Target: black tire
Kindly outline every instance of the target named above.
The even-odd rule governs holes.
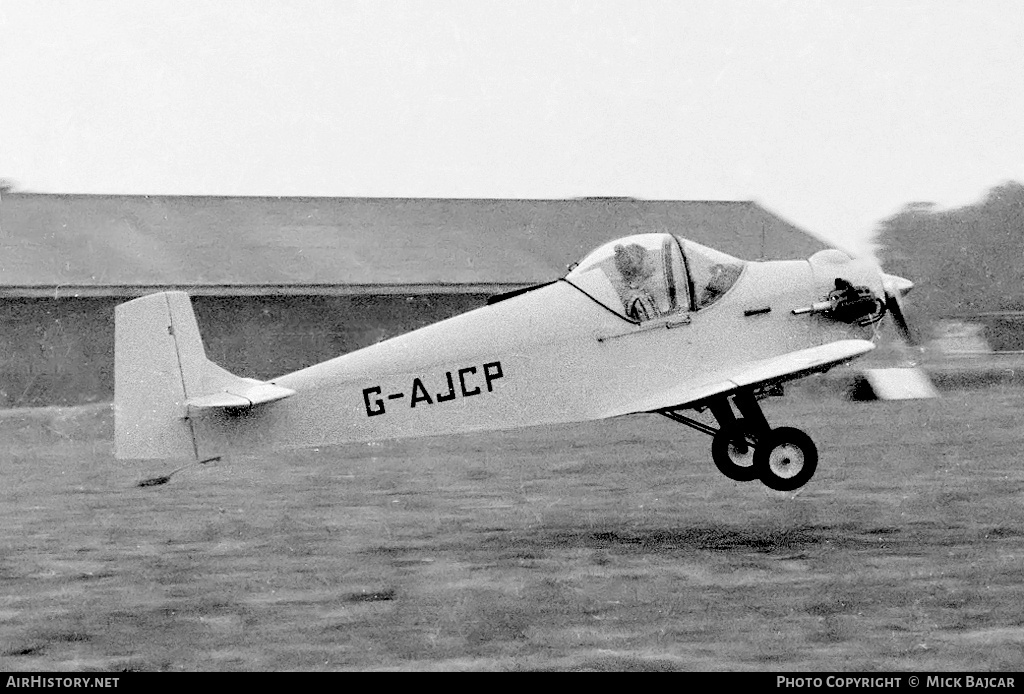
[[[754,453],[754,466],[760,479],[767,487],[779,491],[790,491],[800,488],[810,480],[816,469],[818,458],[816,446],[808,435],[801,430],[790,427],[780,427],[772,430],[761,439]]]
[[[748,431],[743,419],[738,419],[732,427],[722,429],[713,437],[712,448],[712,456],[714,463],[720,472],[730,479],[742,482],[757,480],[759,476],[754,459],[754,447],[747,443],[746,438]],[[746,448],[745,452],[740,452],[739,448]],[[737,446],[742,442],[742,446]]]

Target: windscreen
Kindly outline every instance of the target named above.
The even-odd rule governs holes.
[[[699,310],[715,303],[733,286],[743,270],[745,262],[719,251],[688,240],[682,241],[691,279],[694,296],[694,309]]]
[[[651,233],[628,236],[603,245],[584,258],[566,277],[568,281],[611,310],[630,320],[641,322],[689,308],[689,294],[685,265],[678,240],[670,234]]]

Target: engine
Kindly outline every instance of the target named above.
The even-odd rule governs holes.
[[[826,300],[814,303],[809,307],[794,309],[793,314],[820,313],[832,319],[847,323],[857,323],[861,325],[868,325],[881,319],[885,312],[885,302],[878,298],[870,288],[865,286],[856,286],[842,278],[835,278],[835,287],[827,296]]]

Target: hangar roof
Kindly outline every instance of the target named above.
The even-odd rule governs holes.
[[[563,275],[568,264],[612,238],[647,231],[670,231],[744,259],[806,257],[825,245],[752,201],[652,201],[627,198],[590,198],[557,200],[139,196],[6,193],[0,203],[0,288],[80,287],[94,294],[113,287],[238,287],[392,286],[407,290],[410,285],[501,286],[538,283]]]

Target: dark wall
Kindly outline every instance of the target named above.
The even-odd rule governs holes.
[[[82,403],[102,400],[107,391],[112,392],[113,376],[113,308],[117,301],[112,299],[0,299],[0,407]]]
[[[994,351],[1024,351],[1024,318],[1013,315],[1004,316],[984,317],[972,319],[985,325],[985,340]]]
[[[442,294],[413,296],[269,297],[238,296],[194,297],[193,303],[209,358],[238,375],[266,379],[307,366],[485,304],[485,294]],[[0,298],[0,407],[74,405],[113,399],[114,307],[123,300],[115,298],[72,298],[64,299]]]

